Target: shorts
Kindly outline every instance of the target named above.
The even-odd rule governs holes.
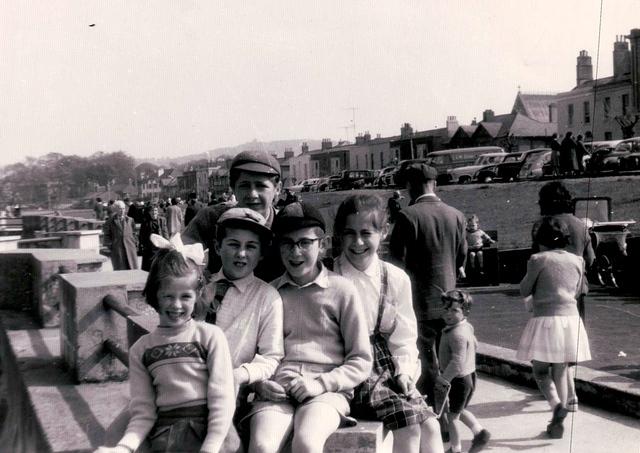
[[[458,414],[467,407],[473,395],[476,384],[476,373],[474,372],[462,377],[457,377],[451,380],[451,387],[449,393],[449,413]]]
[[[200,405],[198,406],[179,408],[167,411],[159,411],[157,420],[148,437],[151,452],[199,452],[207,434],[208,409],[206,405]]]
[[[351,425],[355,424],[353,419],[348,416],[350,412],[350,402],[352,398],[353,391],[347,393],[337,392],[327,392],[312,398],[299,402],[293,399],[286,401],[279,402],[273,401],[254,400],[248,412],[241,420],[241,424],[247,423],[251,416],[259,412],[266,411],[275,411],[280,413],[294,415],[297,408],[314,403],[321,403],[329,405],[337,411],[341,419],[341,426]],[[274,375],[273,380],[286,388],[288,384],[296,378],[302,376],[315,378],[335,368],[335,365],[310,364],[306,363],[289,362],[287,363],[282,363]]]

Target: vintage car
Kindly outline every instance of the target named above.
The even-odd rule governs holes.
[[[587,164],[587,171],[591,174],[598,174],[604,172],[616,172],[621,170],[621,160],[626,156],[631,154],[632,148],[630,143],[627,143],[635,139],[630,139],[628,140],[620,141],[614,145],[611,141],[607,146],[602,146],[592,152],[591,156]]]
[[[541,178],[549,173],[545,174],[545,165],[551,161],[551,154],[552,152],[549,148],[547,151],[539,153],[533,153],[528,155],[523,162],[519,172],[518,171],[517,179],[530,179]],[[548,170],[549,166],[546,167]]]
[[[482,183],[486,183],[494,181],[497,177],[498,165],[521,163],[520,160],[522,157],[522,153],[516,152],[507,154],[501,164],[490,165],[483,167],[477,171],[474,175],[473,180]]]
[[[473,165],[466,166],[449,169],[447,172],[449,174],[451,182],[463,184],[471,182],[476,172],[480,169],[489,165],[497,164],[502,162],[507,154],[503,152],[501,153],[491,153],[483,154],[477,157]]]
[[[394,180],[394,175],[397,170],[397,166],[390,166],[380,169],[379,173],[373,183],[373,186],[379,188],[388,187],[392,187],[395,185]]]
[[[336,181],[337,190],[343,190],[360,189],[366,186],[370,186],[373,182],[375,175],[373,170],[343,170],[340,176],[340,179]]]
[[[510,161],[506,159],[501,163],[497,165],[494,181],[509,182],[517,180],[520,171],[526,161],[535,157],[535,155],[551,151],[549,148],[536,148],[530,150],[522,151],[518,160]]]
[[[640,137],[635,137],[630,139],[624,140],[619,143],[617,147],[629,147],[630,151],[627,155],[620,157],[620,169],[627,171],[640,170]]]

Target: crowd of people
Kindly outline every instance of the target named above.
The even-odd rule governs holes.
[[[322,452],[329,436],[339,427],[357,424],[356,419],[380,420],[393,434],[393,452],[443,453],[446,441],[452,453],[462,452],[462,424],[473,432],[469,452],[479,452],[489,444],[491,435],[468,408],[476,387],[476,337],[468,318],[473,302],[470,294],[456,287],[470,249],[478,261],[478,244],[485,239],[475,216],[467,221],[462,213],[436,196],[436,170],[424,164],[409,165],[401,176],[410,198],[410,206],[394,211],[389,263],[378,257],[380,244],[388,233],[387,204],[373,193],[350,195],[340,203],[334,220],[332,244],[340,249],[333,259],[325,256],[328,242],[326,219],[313,205],[294,199],[275,210],[281,184],[279,163],[265,152],[241,152],[232,162],[229,176],[238,203],[200,207],[178,234],[171,235],[170,213],[163,222],[155,206],[150,210],[144,249],[149,272],[144,292],[147,302],[159,312],[159,326],[130,347],[131,402],[123,435],[99,452],[129,453],[144,445],[153,451],[238,452],[280,452],[289,443],[293,452]],[[561,437],[567,410],[577,410],[577,400],[570,390],[569,364],[589,359],[588,344],[576,302],[584,292],[584,261],[571,238],[563,208],[544,206],[541,195],[542,217],[533,234],[539,252],[533,255],[521,288],[534,312],[518,348],[518,356],[532,361],[537,381],[553,412],[547,430],[551,438]],[[115,228],[128,229],[122,202],[109,220]],[[555,200],[559,187],[553,186],[548,195]],[[560,352],[550,347],[561,343]],[[575,348],[578,335],[582,346]]]
[[[584,144],[582,135],[578,135],[574,139],[572,131],[567,131],[561,142],[558,139],[558,134],[553,132],[549,145],[552,151],[551,158],[552,176],[578,176],[585,173],[585,158],[589,153]]]

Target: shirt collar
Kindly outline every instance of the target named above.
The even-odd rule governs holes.
[[[212,282],[216,282],[222,280],[226,280],[232,284],[235,287],[242,293],[244,293],[246,289],[253,280],[255,278],[253,273],[250,274],[240,279],[232,280],[227,278],[224,274],[222,269],[215,273],[212,277]]]
[[[365,275],[370,278],[379,278],[379,271],[380,265],[378,255],[374,255],[372,260],[368,267],[363,271],[359,270],[353,266],[343,253],[338,258],[339,262],[339,266],[349,274],[359,273]]]
[[[450,331],[466,324],[467,324],[467,322],[466,318],[461,321],[460,322],[453,325],[448,325],[442,330],[445,332]]]
[[[328,270],[323,266],[321,262],[318,262],[318,266],[320,267],[320,272],[316,278],[312,281],[304,285],[299,285],[290,277],[289,273],[285,271],[285,273],[277,279],[275,285],[276,289],[279,289],[284,286],[288,284],[299,288],[303,288],[314,284],[324,289],[329,288],[329,277]]]
[[[415,199],[414,203],[417,202],[422,199],[431,198],[438,199],[437,195],[434,193],[427,193],[419,196]]]

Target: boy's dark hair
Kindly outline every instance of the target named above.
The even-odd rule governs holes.
[[[386,207],[382,199],[378,196],[374,194],[359,194],[352,195],[343,200],[339,206],[334,221],[334,235],[340,235],[344,231],[347,217],[352,214],[364,212],[371,213],[374,226],[379,230],[385,226],[386,218]]]
[[[192,318],[202,317],[206,309],[206,302],[204,298],[204,288],[206,283],[202,268],[189,259],[185,259],[181,253],[172,249],[160,249],[156,254],[153,259],[146,283],[142,293],[146,299],[147,303],[157,311],[159,311],[159,306],[157,294],[162,282],[168,278],[182,277],[186,275],[190,272],[196,272],[197,284],[196,291],[198,296],[194,308]]]
[[[442,294],[441,298],[443,303],[443,307],[446,309],[452,306],[453,303],[459,303],[465,316],[469,314],[471,307],[473,303],[473,299],[469,293],[459,290],[455,289],[446,292]]]
[[[561,220],[551,216],[547,216],[542,219],[539,227],[536,232],[535,241],[539,244],[551,249],[557,249],[566,247],[569,243],[570,239],[570,234],[567,225]]]
[[[574,204],[572,195],[564,184],[560,181],[553,181],[544,185],[539,192],[539,200],[540,212],[542,216],[547,216],[565,213],[573,213]]]

